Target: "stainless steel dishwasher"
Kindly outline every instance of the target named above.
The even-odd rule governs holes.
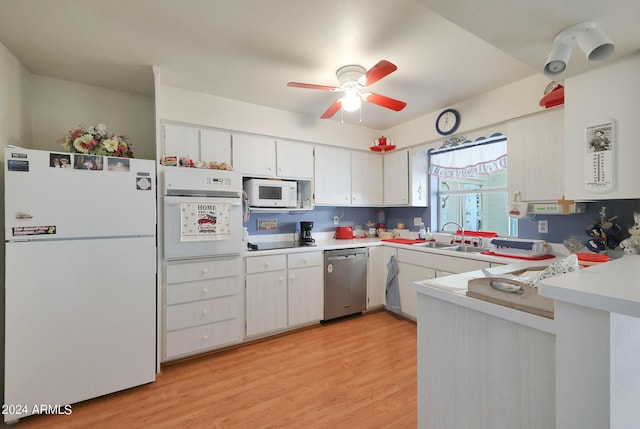
[[[366,309],[366,291],[368,248],[351,248],[345,249],[325,251],[324,302],[324,321],[361,312]]]

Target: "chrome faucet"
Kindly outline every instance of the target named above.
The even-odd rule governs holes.
[[[453,221],[449,221],[451,222],[446,222],[441,228],[443,232],[444,230],[444,228],[449,225],[451,224],[457,226],[457,227],[461,232],[461,242],[462,246],[465,246],[465,240],[464,231],[464,227],[458,223]]]

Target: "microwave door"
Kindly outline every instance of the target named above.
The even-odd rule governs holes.
[[[241,200],[237,198],[225,198],[164,196],[164,258],[168,260],[176,259],[206,257],[235,254],[240,254],[242,250],[242,213]],[[201,215],[195,217],[184,214],[189,210],[194,213],[201,209]]]

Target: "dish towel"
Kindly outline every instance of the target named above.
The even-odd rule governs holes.
[[[392,255],[387,265],[388,274],[386,282],[386,308],[396,313],[400,313],[401,309],[398,274],[399,272],[399,266],[395,256]]]
[[[180,209],[181,222],[180,235],[180,242],[199,241],[203,241],[226,240],[230,238],[230,218],[231,204],[225,203],[197,202],[180,202]]]

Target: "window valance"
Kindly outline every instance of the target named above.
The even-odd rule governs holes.
[[[430,150],[429,174],[437,177],[459,179],[475,177],[484,174],[489,174],[507,168],[507,139],[504,135],[497,133],[488,138],[479,138],[474,141],[469,141],[447,147]]]

